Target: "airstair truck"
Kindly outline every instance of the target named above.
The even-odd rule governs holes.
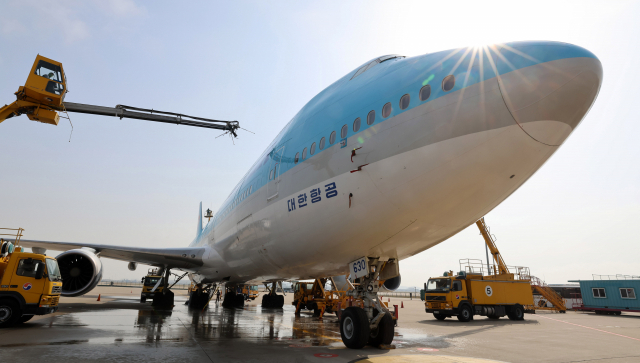
[[[454,276],[453,271],[445,272],[442,277],[430,278],[424,287],[425,312],[433,314],[436,319],[443,320],[456,315],[459,321],[466,322],[472,320],[474,315],[481,315],[494,319],[498,319],[506,315],[512,320],[524,320],[525,307],[533,305],[533,297],[531,285],[531,278],[527,267],[507,267],[498,250],[492,237],[489,233],[483,219],[476,222],[495,261],[493,266],[486,265],[489,273],[485,276],[482,260],[460,259],[460,271]]]
[[[0,329],[28,321],[35,315],[43,315],[53,313],[57,311],[62,288],[62,280],[56,259],[44,255],[43,251],[33,251],[43,253],[30,253],[24,252],[22,247],[17,246],[23,229],[14,229],[0,228],[0,232],[13,231],[18,231],[12,234],[15,238],[15,245],[11,242],[0,239]]]

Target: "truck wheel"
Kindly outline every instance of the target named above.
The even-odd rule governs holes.
[[[433,315],[436,319],[440,321],[444,321],[447,317],[448,316],[438,313],[433,313]]]
[[[0,299],[0,328],[10,327],[11,326],[18,322],[22,315],[22,312],[18,303],[13,300],[5,299]]]
[[[508,314],[509,319],[512,320],[517,321],[524,320],[524,309],[521,305],[515,304],[517,305],[512,306]]]
[[[370,330],[370,334],[368,342],[371,346],[375,347],[379,347],[381,345],[389,345],[393,341],[394,333],[394,324],[393,319],[389,313],[384,313],[384,315],[381,319],[376,329]]]
[[[459,312],[457,317],[459,321],[464,322],[468,322],[472,320],[473,318],[473,314],[472,310],[470,306],[465,304],[459,308]]]
[[[34,315],[22,315],[18,320],[17,324],[18,323],[23,323],[28,321],[34,317]]]
[[[356,307],[349,307],[343,311],[340,321],[340,331],[342,340],[346,347],[352,349],[361,349],[366,345],[370,335],[369,320],[366,313],[362,308]]]
[[[617,311],[613,313],[618,316],[622,314],[621,313],[620,311]]]

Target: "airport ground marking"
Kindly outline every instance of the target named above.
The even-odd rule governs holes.
[[[546,319],[553,320],[559,322],[589,329],[606,333],[626,338],[638,341],[640,341],[640,339],[627,336],[607,331],[595,328],[569,322],[551,318],[543,316],[538,316]]]

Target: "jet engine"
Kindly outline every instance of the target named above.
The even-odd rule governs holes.
[[[56,257],[62,278],[63,285],[61,295],[70,297],[84,295],[93,289],[101,281],[102,275],[102,265],[100,260],[93,250],[87,249],[75,249],[64,252]]]
[[[390,291],[394,291],[400,287],[401,281],[401,277],[400,275],[396,276],[396,277],[385,280],[383,284],[384,288]]]

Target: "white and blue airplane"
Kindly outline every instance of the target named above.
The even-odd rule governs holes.
[[[196,284],[224,283],[228,285],[348,275],[349,263],[364,258],[370,278],[374,270],[390,266],[378,276],[392,290],[400,285],[398,262],[443,242],[491,211],[530,178],[561,145],[584,118],[598,95],[603,75],[601,63],[595,55],[580,46],[550,41],[528,41],[455,49],[411,57],[388,55],[367,61],[316,95],[293,117],[237,185],[204,229],[200,210],[196,237],[188,246],[169,249],[23,240],[23,246],[66,251],[57,257],[63,277],[63,295],[82,295],[95,287],[102,277],[101,257],[139,263],[185,271]],[[361,314],[341,325],[346,346],[360,347],[352,341]],[[263,304],[282,307],[282,299],[272,293]],[[372,329],[379,322],[368,312]]]

